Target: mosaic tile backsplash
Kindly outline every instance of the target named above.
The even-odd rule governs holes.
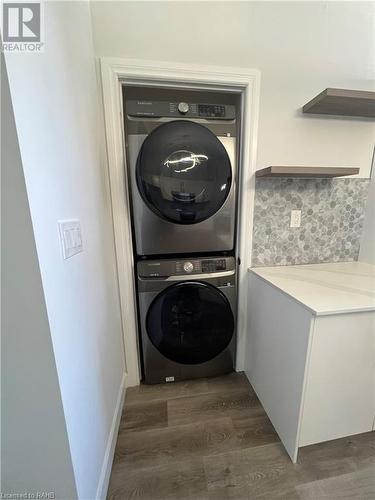
[[[252,266],[271,266],[346,261],[357,261],[364,218],[369,180],[357,178],[351,179],[309,179],[287,178],[258,178],[256,182]],[[301,226],[297,228],[290,228],[290,218],[291,210],[302,210]]]

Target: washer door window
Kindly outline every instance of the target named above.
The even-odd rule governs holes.
[[[146,320],[147,333],[152,343],[162,355],[175,362],[185,364],[198,364],[211,360],[223,351],[231,341],[234,331],[234,320],[232,311],[228,300],[220,290],[208,284],[197,282],[185,282],[171,286],[159,294],[154,300],[149,308]]]
[[[192,224],[200,222],[214,215],[224,203],[230,191],[232,180],[232,172],[230,160],[225,148],[216,136],[205,127],[193,122],[179,120],[164,124],[155,129],[145,140],[140,150],[137,161],[136,174],[138,188],[143,199],[150,209],[159,216],[174,223],[185,224]]]

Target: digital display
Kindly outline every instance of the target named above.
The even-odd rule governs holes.
[[[225,106],[219,105],[207,105],[199,104],[198,107],[198,112],[199,116],[208,117],[221,117],[219,118],[225,117]]]
[[[226,263],[225,259],[221,259],[219,260],[210,260],[202,261],[202,272],[204,273],[208,273],[218,271],[222,271],[226,270]]]

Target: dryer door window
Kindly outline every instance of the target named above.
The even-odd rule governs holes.
[[[192,224],[200,222],[214,215],[224,203],[230,191],[232,180],[232,170],[230,160],[225,147],[211,131],[202,125],[192,122],[180,120],[164,124],[155,129],[145,140],[140,150],[137,161],[136,174],[138,188],[143,199],[150,209],[159,216],[174,223],[185,224]]]
[[[220,290],[208,284],[197,282],[185,282],[171,286],[159,294],[154,300],[149,308],[146,320],[147,333],[152,343],[162,355],[175,362],[185,364],[198,364],[211,360],[219,354],[230,344],[234,331],[234,317],[228,300]]]

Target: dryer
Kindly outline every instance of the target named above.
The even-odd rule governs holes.
[[[191,92],[142,89],[138,94],[144,97],[139,99],[129,98],[129,91],[125,87],[124,96],[125,140],[127,154],[135,247],[138,256],[154,256],[159,255],[227,252],[233,250],[235,238],[237,142],[237,96],[224,97],[219,93],[212,94]],[[138,95],[133,91],[130,96]]]
[[[144,260],[137,263],[138,299],[144,382],[149,384],[175,381],[200,377],[216,376],[233,371],[234,367],[236,344],[235,326],[236,322],[236,277],[234,257],[215,256],[205,258],[183,259]]]

